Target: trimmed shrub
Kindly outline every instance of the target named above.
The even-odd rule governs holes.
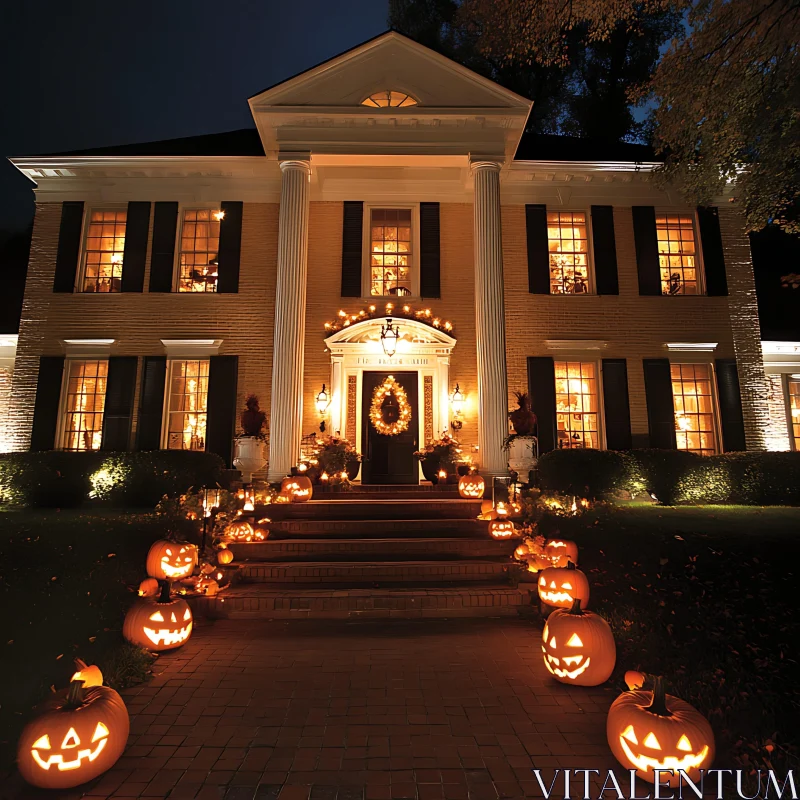
[[[593,499],[609,494],[616,490],[627,489],[631,481],[629,465],[623,452],[588,449],[564,449],[547,452],[539,459],[538,470],[540,488],[565,494],[572,494]]]
[[[631,462],[639,481],[650,494],[655,496],[658,502],[665,505],[674,505],[680,498],[680,482],[699,462],[702,457],[686,451],[654,449],[641,449],[627,452],[626,456]]]

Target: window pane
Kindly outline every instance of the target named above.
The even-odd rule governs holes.
[[[550,294],[584,294],[589,292],[588,259],[588,244],[585,213],[565,212],[548,212],[547,218],[550,282]]]
[[[103,360],[80,361],[68,359],[67,388],[64,409],[64,429],[63,448],[69,450],[96,450],[100,448],[102,437],[102,428],[105,399],[108,362]]]
[[[179,262],[180,271],[178,290],[182,292],[217,292],[218,258],[220,223],[223,217],[223,212],[217,209],[185,209],[183,213],[183,223],[181,232]]]
[[[93,210],[90,214],[87,227],[84,251],[84,267],[82,291],[92,293],[121,292],[121,285],[127,214],[126,210],[105,210]]]
[[[167,449],[198,450],[205,450],[209,360],[189,360],[170,362],[168,401],[168,424]]]
[[[555,382],[558,440],[558,448],[599,448],[598,405],[596,366],[594,362],[567,362],[557,361],[554,365],[556,378]]]
[[[706,364],[671,364],[671,372],[677,448],[705,455],[714,454],[717,450],[714,420],[715,412],[711,384],[711,373],[710,366]]]
[[[662,294],[667,295],[690,295],[697,294],[699,290],[694,258],[695,248],[695,238],[693,222],[691,217],[659,215],[656,220]]]
[[[793,445],[795,450],[800,450],[800,380],[793,380],[788,381],[792,436]]]
[[[374,296],[402,296],[411,294],[411,271],[407,268],[411,263],[412,254],[411,235],[411,209],[372,209],[370,222],[371,238],[370,246],[371,258],[370,294]]]

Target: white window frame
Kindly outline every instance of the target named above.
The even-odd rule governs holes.
[[[202,296],[219,294],[219,276],[217,282],[217,290],[214,292],[180,292],[180,263],[182,232],[184,221],[184,212],[188,210],[221,210],[222,201],[214,202],[209,202],[188,203],[179,203],[175,240],[173,267],[172,293],[182,296]]]
[[[112,211],[127,210],[127,203],[101,203],[85,207],[82,222],[80,256],[76,282],[73,288],[73,293],[89,296],[106,296],[110,294],[122,294],[121,288],[118,292],[84,292],[84,287],[86,272],[87,243],[92,211]],[[127,229],[128,221],[126,213],[126,244],[128,233]],[[124,273],[124,252],[122,267]]]
[[[671,370],[672,365],[707,365],[709,369],[711,388],[713,427],[713,431],[715,442],[714,452],[710,455],[719,455],[724,452],[723,447],[721,421],[721,416],[718,392],[715,364],[713,360],[709,361],[702,358],[682,358],[678,359],[669,359],[670,369]],[[671,398],[673,401],[673,425],[675,421],[675,413],[674,395],[671,384]],[[670,382],[672,385],[672,379],[670,373]],[[690,449],[683,452],[693,452]],[[679,449],[676,444],[676,449]]]
[[[691,217],[695,243],[695,252],[697,279],[697,293],[693,295],[689,294],[665,295],[662,290],[661,297],[679,297],[683,298],[700,297],[706,297],[707,295],[705,276],[705,267],[703,257],[703,249],[700,234],[699,223],[696,210],[683,211],[667,210],[659,207],[655,207],[655,217],[662,216],[686,216]],[[660,264],[659,265],[659,287],[661,287]],[[657,252],[658,250],[658,237],[656,240]],[[656,234],[657,232],[657,222],[656,224]]]
[[[784,405],[787,423],[787,430],[790,447],[790,451],[796,452],[799,449],[795,440],[791,403],[790,382],[795,382],[800,383],[800,377],[792,377],[798,373],[783,373],[781,377],[782,379],[782,389]]]
[[[108,353],[97,355],[77,355],[67,356],[64,361],[58,408],[58,418],[55,443],[54,449],[69,452],[98,452],[98,450],[67,450],[65,441],[67,433],[66,417],[68,413],[66,407],[71,366],[73,362],[102,361],[110,362]],[[103,424],[105,421],[105,407],[104,405],[103,418]],[[108,386],[106,383],[106,395]]]
[[[570,362],[591,363],[595,365],[597,392],[598,448],[579,448],[588,449],[607,450],[605,432],[605,415],[603,385],[604,378],[602,360],[578,355],[567,355],[563,353],[553,354],[553,362]],[[555,449],[568,449],[558,447],[558,433],[557,420],[558,410],[556,410]],[[555,379],[554,375],[553,391],[555,396]]]
[[[421,300],[420,289],[420,222],[419,203],[398,202],[389,200],[384,202],[365,202],[362,229],[362,256],[361,283],[362,301],[367,302],[386,301],[401,305],[405,303],[413,302]],[[412,213],[411,226],[412,257],[410,266],[411,272],[411,295],[371,295],[371,214],[373,209],[410,209]]]
[[[166,450],[170,449],[168,446],[169,441],[170,387],[172,368],[173,364],[178,362],[199,361],[209,361],[209,389],[210,387],[210,355],[204,353],[201,355],[176,355],[167,357],[163,404],[162,409],[161,440],[161,449]],[[196,452],[207,452],[207,434],[208,410],[206,410],[206,439],[203,451],[193,451]],[[187,293],[180,294],[208,294],[206,293]],[[208,388],[207,390],[206,404],[208,400]]]
[[[587,242],[587,272],[589,280],[589,289],[585,294],[567,293],[554,294],[549,291],[549,295],[553,297],[585,297],[597,295],[596,282],[592,224],[591,209],[577,208],[566,208],[551,206],[547,205],[545,211],[546,215],[550,213],[580,213],[584,214],[586,220]],[[549,259],[550,255],[549,246],[549,236],[547,237],[548,247],[548,287],[550,290],[550,270]]]

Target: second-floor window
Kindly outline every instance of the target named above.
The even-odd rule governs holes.
[[[217,209],[184,209],[180,237],[178,292],[217,292],[220,223],[225,213]]]
[[[656,223],[662,295],[695,295],[700,293],[694,225],[693,217],[689,215],[656,215]]]
[[[403,296],[412,294],[411,268],[412,264],[412,212],[411,208],[391,209],[372,208],[370,214],[370,295],[375,296]]]
[[[85,239],[82,291],[89,293],[99,293],[120,292],[121,288],[127,212],[123,209],[97,209],[90,212]]]
[[[550,294],[585,294],[589,292],[589,277],[588,244],[586,214],[582,212],[548,212],[547,219],[550,277]]]
[[[108,361],[104,359],[80,360],[68,359],[67,368],[66,389],[63,402],[63,428],[62,447],[67,450],[98,450],[102,442],[102,429],[105,403]]]
[[[558,442],[559,448],[600,448],[597,367],[596,362],[556,361],[554,365],[555,373],[555,392]]]

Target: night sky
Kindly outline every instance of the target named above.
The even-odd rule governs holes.
[[[299,2],[228,0],[139,0],[135,2],[76,0],[2,0],[0,14],[0,74],[4,75],[0,103],[0,235],[10,228],[22,228],[31,220],[33,196],[29,183],[4,158],[226,131],[253,125],[246,98],[384,31],[387,27],[387,0],[303,0]]]

